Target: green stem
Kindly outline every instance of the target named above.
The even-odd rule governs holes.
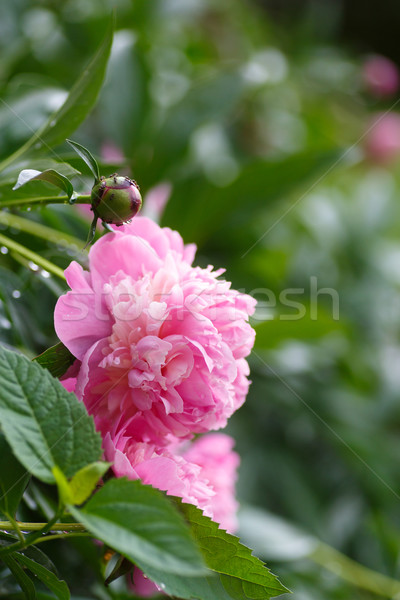
[[[22,536],[22,531],[31,531],[34,532],[16,542],[0,548],[0,558],[7,555],[43,541],[75,535],[88,535],[87,531],[83,525],[79,523],[61,523],[55,522],[59,515],[59,510],[56,514],[48,523],[19,522],[11,521],[0,521],[0,531],[20,531]],[[44,535],[49,531],[62,532],[64,533],[56,533],[48,536]]]
[[[33,530],[27,537],[28,543],[31,544],[35,543],[37,539],[38,539],[44,534],[51,530],[53,526],[61,517],[63,513],[63,506],[59,497],[59,504],[57,509],[55,513],[51,519],[46,523],[42,524],[42,527],[36,530],[37,531]]]
[[[89,532],[69,532],[71,533],[57,534],[47,535],[40,538],[35,542],[35,545],[45,542],[50,541],[57,539],[68,539],[72,537],[87,537],[91,535]]]
[[[64,280],[65,278],[63,270],[46,259],[11,239],[1,234],[0,235],[0,244],[33,262],[41,267],[45,270],[55,275]]]
[[[19,539],[19,542],[24,544],[25,542],[25,538],[18,523],[11,514],[7,514],[11,524],[14,526],[13,529],[16,532]]]
[[[48,523],[24,522],[17,522],[17,526],[11,521],[0,521],[0,530],[5,531],[14,531],[18,526],[20,530],[25,531],[37,531],[42,530],[41,534],[46,532],[44,530],[48,525]],[[65,531],[86,532],[86,528],[80,523],[64,523],[56,522],[51,524],[48,530],[53,531]]]
[[[14,207],[23,206],[30,206],[34,204],[42,205],[53,204],[70,204],[70,199],[66,196],[41,197],[25,198],[14,198],[9,200],[5,200],[0,202],[0,208]],[[74,200],[73,204],[91,204],[91,195],[80,195]]]
[[[57,244],[55,243],[65,242],[67,247],[70,246],[76,250],[76,246],[81,247],[83,242],[79,239],[60,231],[52,229],[52,228],[14,214],[0,210],[0,223],[1,223],[9,227],[13,227],[32,235],[46,240],[51,243]]]
[[[349,558],[333,548],[320,542],[309,558],[343,579],[358,587],[373,593],[384,597],[391,598],[400,594],[400,582],[387,576],[372,570],[364,566]]]

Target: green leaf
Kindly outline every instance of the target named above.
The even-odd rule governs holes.
[[[110,585],[114,581],[130,572],[133,568],[133,564],[129,560],[122,556],[119,557],[111,572],[107,577],[104,582],[106,586]]]
[[[66,477],[71,477],[84,466],[99,459],[101,454],[101,437],[95,431],[93,420],[87,413],[83,404],[71,393],[67,392],[59,382],[51,376],[47,370],[23,356],[0,347],[0,423],[4,433],[15,455],[25,467],[39,479],[48,483],[54,483],[53,467],[57,465]]]
[[[80,509],[69,506],[69,510],[76,520],[84,524],[91,533],[143,569],[147,566],[152,566],[165,572],[193,576],[206,572],[201,556],[179,511],[167,497],[159,491],[138,481],[130,481],[123,478],[110,480]]]
[[[183,598],[205,600],[266,600],[289,591],[280,582],[264,565],[259,559],[253,556],[250,549],[240,543],[238,538],[227,533],[219,528],[218,524],[203,515],[201,510],[176,498],[179,507],[190,526],[195,539],[202,551],[207,566],[214,572],[214,576],[199,578],[190,578],[163,573],[159,570],[148,568],[144,569],[145,574],[158,584],[167,594]]]
[[[252,555],[252,551],[241,543],[237,537],[229,534],[208,517],[204,516],[201,510],[190,504],[184,503],[178,500],[180,508],[189,524],[196,540],[199,544],[209,568],[223,576],[222,581],[226,589],[236,590],[239,596],[242,592],[245,596],[253,598],[269,598],[288,591],[260,560]]]
[[[58,162],[55,160],[48,158],[43,158],[39,159],[26,159],[11,165],[0,174],[0,187],[8,186],[10,184],[14,183],[21,171],[28,168],[40,171],[51,169],[55,170],[62,175],[66,177],[73,177],[81,174],[79,171],[66,162]]]
[[[220,577],[213,573],[207,576],[199,577],[187,577],[169,573],[146,566],[143,570],[147,577],[153,581],[169,596],[190,600],[231,600],[236,597],[230,595],[223,585]],[[244,595],[239,600],[248,600]]]
[[[72,498],[69,486],[68,480],[60,469],[55,465],[52,470],[55,481],[57,485],[59,497],[64,505],[72,503]]]
[[[298,296],[292,295],[290,300],[292,308],[285,313],[274,315],[274,318],[254,325],[256,330],[255,349],[265,350],[277,347],[281,344],[290,340],[301,340],[301,342],[315,342],[328,335],[334,333],[346,333],[346,326],[342,319],[334,319],[327,309],[320,305],[314,315],[313,312],[315,307],[311,307],[308,302],[302,302],[302,296]],[[296,308],[296,313],[292,310],[296,303]],[[289,297],[287,301],[289,304]]]
[[[79,505],[86,501],[88,497],[92,494],[99,480],[107,471],[110,467],[112,463],[104,462],[94,462],[80,469],[73,477],[69,483],[70,490],[73,504]]]
[[[49,371],[53,377],[59,378],[64,375],[70,366],[74,363],[76,359],[68,349],[60,342],[49,348],[33,359],[36,362]]]
[[[79,505],[86,501],[94,490],[99,480],[110,467],[112,463],[102,462],[94,462],[84,467],[77,472],[69,482],[57,466],[53,468],[53,473],[62,499],[64,504],[68,504]]]
[[[14,517],[18,506],[29,480],[30,476],[21,464],[17,461],[10,448],[3,434],[0,434],[0,510],[5,514]]]
[[[103,82],[113,39],[114,18],[111,21],[103,41],[98,50],[87,67],[83,70],[81,75],[74,85],[64,103],[32,137],[20,148],[0,164],[0,170],[19,159],[34,148],[37,152],[49,149],[63,142],[70,134],[74,132],[87,116],[94,105]]]
[[[15,558],[22,566],[28,569],[50,589],[56,596],[60,600],[69,600],[70,594],[68,587],[65,581],[61,580],[51,571],[46,568],[41,564],[21,553],[16,553]]]
[[[8,534],[3,531],[0,531],[0,548],[4,546],[10,545],[10,544],[20,540],[19,539],[16,535],[14,535]]]
[[[48,556],[41,550],[36,546],[32,545],[17,552],[21,553],[35,562],[38,563],[58,577],[58,573],[56,568],[54,564]]]
[[[2,557],[2,559],[9,569],[21,588],[24,593],[27,600],[34,600],[36,597],[36,592],[35,587],[32,581],[22,568],[19,563],[15,560],[14,556],[8,555]]]
[[[95,179],[95,184],[99,182],[100,178],[100,174],[98,164],[96,160],[90,152],[90,151],[80,144],[71,140],[67,139],[66,141],[69,143],[76,152],[84,161],[91,171]]]
[[[25,169],[20,172],[17,182],[12,190],[16,190],[27,183],[36,180],[41,180],[49,183],[57,187],[66,192],[68,198],[71,198],[74,192],[72,184],[67,177],[52,169],[48,169],[44,171],[39,171],[32,169]]]

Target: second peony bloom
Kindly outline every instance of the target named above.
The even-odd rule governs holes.
[[[58,300],[55,311],[55,326],[58,337],[78,360],[76,392],[95,419],[97,429],[105,436],[126,436],[135,441],[167,447],[175,438],[188,439],[193,435],[224,427],[228,418],[244,402],[248,389],[248,365],[246,359],[254,343],[254,331],[248,323],[248,318],[255,310],[255,299],[231,289],[230,283],[219,278],[223,271],[192,266],[196,248],[192,245],[185,246],[181,237],[177,232],[161,227],[145,217],[136,217],[132,222],[103,237],[92,246],[89,253],[89,272],[73,261],[65,273],[71,290]]]

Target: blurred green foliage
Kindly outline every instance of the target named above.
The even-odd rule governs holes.
[[[253,383],[246,404],[232,419],[230,427],[242,459],[239,483],[239,500],[274,513],[367,566],[395,578],[400,577],[399,548],[400,516],[399,506],[400,470],[397,461],[400,426],[400,247],[398,232],[400,218],[398,161],[389,166],[373,163],[365,153],[363,138],[373,111],[389,109],[390,102],[373,100],[364,92],[360,72],[361,60],[330,39],[313,38],[301,20],[284,29],[270,21],[268,12],[249,1],[229,0],[120,0],[117,4],[117,28],[105,83],[98,104],[74,137],[98,155],[105,176],[118,169],[139,181],[144,198],[155,185],[168,183],[172,192],[160,222],[180,231],[186,242],[197,242],[199,263],[224,267],[234,286],[254,295],[260,302],[254,321],[259,333],[251,362]],[[112,0],[16,1],[3,4],[0,25],[0,125],[0,159],[12,153],[58,108],[99,44],[110,20]],[[51,315],[64,284],[0,247],[0,312],[1,340],[32,357],[56,342]],[[296,600],[317,600],[373,597],[322,569],[304,556],[284,558],[265,545],[261,550],[276,574],[295,592]],[[21,215],[84,241],[89,226],[87,216],[76,207],[54,205]],[[74,257],[84,262],[81,247],[61,241],[56,244],[0,223],[4,233],[64,268]],[[93,573],[83,572],[78,553],[58,555],[64,576],[77,569],[75,594],[101,598]],[[73,181],[79,193],[90,191],[91,175],[64,143],[49,155],[54,160],[66,160],[84,174]],[[0,186],[0,202],[19,194],[10,190],[15,180],[4,173]],[[40,485],[35,486],[27,512],[40,508]],[[83,542],[75,547],[89,560],[96,550]],[[302,319],[292,319],[299,311],[288,300],[302,305]],[[40,192],[33,182],[28,186],[34,196]],[[117,148],[125,158],[114,157]],[[333,313],[337,299],[339,314]]]

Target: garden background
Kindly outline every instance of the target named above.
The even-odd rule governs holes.
[[[241,505],[241,536],[294,593],[295,600],[368,599],[376,596],[363,587],[376,587],[389,598],[387,582],[362,573],[359,587],[353,584],[360,573],[331,548],[386,576],[399,579],[400,489],[399,449],[400,439],[400,127],[398,77],[394,63],[400,60],[398,38],[400,7],[387,0],[368,10],[362,1],[296,1],[118,0],[115,36],[106,78],[94,110],[72,136],[99,157],[105,176],[117,170],[134,178],[141,186],[145,213],[181,233],[185,241],[198,244],[198,264],[224,268],[234,287],[256,296],[259,306],[253,322],[257,332],[255,348],[250,358],[252,386],[245,406],[231,418],[228,430],[235,438],[241,459],[238,494]],[[35,1],[3,2],[0,23],[0,159],[12,154],[58,108],[104,38],[113,3],[106,0]],[[55,302],[66,287],[46,270],[0,246],[0,339],[32,358],[56,342],[52,319]],[[37,208],[33,205],[22,212],[11,208],[0,214],[0,231],[64,269],[74,257],[84,261],[83,247],[89,225],[88,215],[77,207],[58,205]],[[80,554],[60,544],[53,553],[77,598],[110,598],[99,587],[88,556],[84,565]],[[74,183],[82,194],[90,190],[92,177],[66,143],[55,148],[54,160],[64,159],[84,173]],[[18,216],[59,231],[46,241],[18,224]],[[22,192],[10,192],[17,176],[9,172],[0,182],[0,204]],[[33,195],[47,185],[30,183]],[[378,54],[394,60],[393,64],[370,56]],[[0,596],[10,594],[0,583]]]

